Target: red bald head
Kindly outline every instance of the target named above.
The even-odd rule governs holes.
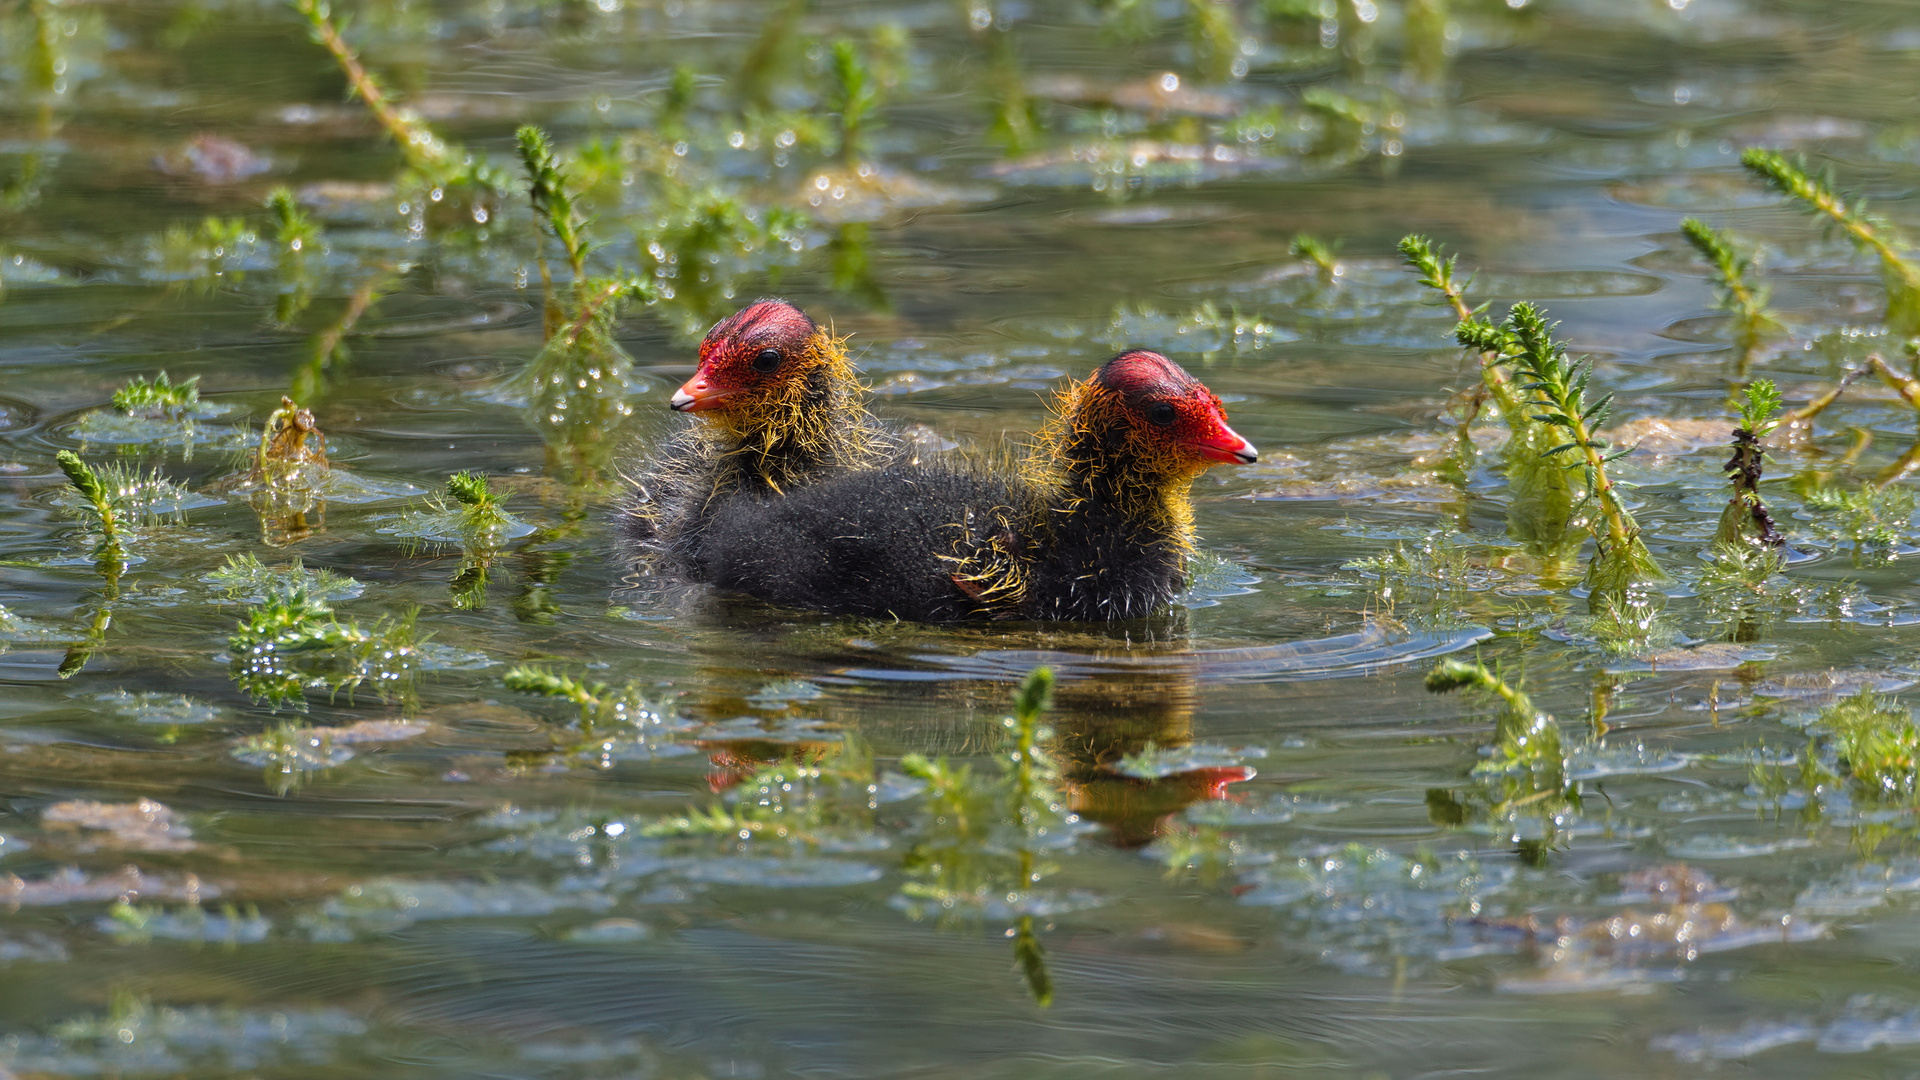
[[[708,333],[699,348],[699,365],[695,374],[672,398],[669,405],[675,410],[691,412],[727,407],[732,399],[752,395],[753,391],[770,389],[807,370],[816,356],[815,339],[820,332],[813,320],[786,301],[765,298],[720,321]]]
[[[1101,367],[1090,381],[1092,386],[1111,393],[1121,404],[1141,435],[1171,443],[1208,461],[1245,464],[1257,461],[1257,450],[1229,427],[1220,399],[1169,358],[1151,351],[1137,350],[1117,355]]]

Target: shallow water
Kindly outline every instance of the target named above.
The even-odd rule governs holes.
[[[673,297],[617,322],[633,370],[591,375],[629,463],[682,420],[664,409],[702,325],[746,297],[779,291],[846,332],[883,415],[988,450],[1035,427],[1048,389],[1126,345],[1163,349],[1214,388],[1264,459],[1195,484],[1203,553],[1192,593],[1165,617],[1109,628],[937,628],[799,616],[624,572],[609,556],[608,491],[580,481],[594,442],[541,419],[516,381],[543,342],[533,222],[517,204],[449,221],[391,182],[402,164],[294,14],[273,3],[33,3],[0,9],[0,957],[0,1076],[1184,1076],[1683,1075],[1732,1061],[1752,1075],[1906,1075],[1920,1034],[1917,804],[1802,768],[1834,756],[1818,711],[1863,686],[1898,696],[1918,679],[1912,502],[1868,545],[1784,483],[1795,472],[1874,473],[1911,441],[1911,410],[1865,384],[1836,409],[1815,448],[1778,454],[1767,490],[1800,557],[1757,609],[1703,594],[1700,558],[1722,504],[1731,336],[1677,223],[1695,213],[1756,243],[1788,331],[1754,359],[1798,403],[1887,339],[1875,269],[1740,173],[1738,150],[1758,144],[1814,153],[1896,222],[1912,221],[1919,14],[1910,4],[1620,0],[1327,5],[1324,20],[1231,5],[1244,77],[1208,82],[1181,4],[1125,4],[1109,26],[1079,4],[342,4],[367,63],[443,136],[514,170],[513,126],[538,121],[564,149],[655,123],[676,63],[697,72],[686,166],[755,210],[790,204],[813,216],[787,238],[707,252]],[[1639,449],[1618,467],[1672,581],[1658,641],[1618,653],[1594,643],[1574,574],[1537,576],[1507,542],[1498,477],[1449,486],[1420,461],[1445,447],[1447,397],[1468,379],[1450,325],[1392,253],[1415,230],[1459,252],[1476,301],[1539,300],[1596,368]],[[903,758],[941,755],[995,777],[1013,685],[1039,662],[1061,677],[1041,748],[1056,777],[1044,832],[957,828]],[[1572,795],[1473,770],[1492,751],[1493,709],[1421,687],[1436,656],[1503,663],[1560,722]],[[257,693],[279,669],[229,640],[299,556],[311,595],[376,636],[412,614],[420,641],[290,656],[292,691]],[[781,127],[825,114],[832,38],[861,41],[886,88],[862,179],[811,179],[832,162]],[[314,411],[332,467],[304,519],[257,511],[244,480],[262,424],[286,392]],[[127,568],[109,581],[55,452],[170,479],[131,524]],[[487,473],[515,519],[481,573],[434,493],[460,469]],[[648,257],[619,225],[647,218],[645,162],[626,161],[601,194],[599,272]],[[506,687],[519,663],[634,691],[615,719]],[[200,380],[202,404],[183,420],[117,416],[113,391],[159,370]],[[273,185],[295,188],[322,228],[296,279],[259,205]],[[753,834],[656,835],[676,814],[744,804],[764,811]],[[1008,155],[989,126],[1011,86],[1030,93],[1037,132]],[[1374,105],[1374,121],[1345,128],[1299,103],[1316,86]],[[1340,242],[1340,273],[1323,277],[1288,252],[1297,231]],[[761,93],[769,121],[728,144],[742,98]],[[944,908],[929,863],[980,885]],[[207,215],[245,218],[252,235],[197,231]],[[1875,437],[1850,465],[1848,427]]]

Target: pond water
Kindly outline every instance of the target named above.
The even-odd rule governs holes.
[[[1866,378],[1770,464],[1763,488],[1795,554],[1782,575],[1730,594],[1703,558],[1726,500],[1730,387],[1763,374],[1797,407],[1875,351],[1904,368],[1876,265],[1741,171],[1746,147],[1804,152],[1895,222],[1916,217],[1920,8],[1887,0],[1348,0],[862,3],[503,0],[337,3],[344,44],[412,114],[404,156],[297,10],[277,3],[19,1],[0,10],[0,1076],[468,1077],[1685,1075],[1910,1075],[1920,1037],[1920,801],[1904,690],[1920,680],[1915,505],[1898,480],[1873,500],[1822,495],[1877,476],[1912,441],[1914,410]],[[1125,346],[1162,349],[1214,388],[1264,459],[1198,480],[1195,585],[1170,613],[1118,626],[928,628],[777,611],[621,566],[607,526],[619,474],[685,420],[665,409],[706,324],[755,296],[778,293],[845,333],[880,413],[929,445],[995,451],[1036,429],[1049,390]],[[1394,252],[1410,231],[1457,251],[1470,303],[1540,302],[1613,400],[1627,499],[1669,576],[1653,629],[1625,643],[1590,624],[1576,564],[1546,573],[1510,540],[1496,455],[1452,482],[1440,465],[1474,361],[1452,343],[1453,318]],[[582,269],[640,281],[592,350],[543,354],[542,260],[571,319],[568,259],[529,212],[513,132],[527,122],[551,133],[596,243]],[[1552,779],[1498,764],[1497,703],[1422,686],[1440,656],[1495,666],[1559,720]],[[1746,359],[1680,226],[1692,214],[1755,247],[1782,326]],[[1013,688],[1042,663],[1059,678],[1025,778],[1008,776]],[[124,534],[117,558],[55,459],[64,450],[106,470]],[[506,515],[479,537],[445,484],[460,470],[485,474]],[[1865,689],[1890,750],[1873,773],[1834,703]],[[163,371],[198,400],[117,408],[115,392]],[[1339,246],[1327,269],[1292,252],[1301,232]],[[576,680],[543,697],[519,668]]]

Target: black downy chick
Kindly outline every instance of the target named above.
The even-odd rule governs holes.
[[[697,579],[704,567],[705,530],[714,513],[734,499],[779,496],[836,473],[879,466],[900,455],[900,442],[867,412],[843,342],[788,302],[764,298],[714,325],[701,344],[697,372],[671,397],[670,408],[701,417],[630,471],[631,490],[619,507],[615,528],[626,555],[651,558],[657,566]]]
[[[774,499],[734,502],[710,521],[703,576],[715,585],[782,605],[845,614],[939,622],[993,619],[1107,621],[1148,616],[1182,590],[1193,545],[1190,482],[1212,464],[1256,461],[1255,448],[1229,427],[1219,399],[1175,363],[1154,352],[1135,351],[1115,356],[1086,381],[1068,387],[1022,468],[1013,471],[956,461],[910,464],[837,476]]]

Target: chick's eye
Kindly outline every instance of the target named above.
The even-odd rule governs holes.
[[[1151,422],[1161,426],[1169,426],[1175,421],[1177,414],[1174,406],[1166,402],[1159,402],[1149,407],[1146,415]]]
[[[771,373],[779,367],[782,361],[782,354],[777,349],[767,348],[757,353],[751,361],[751,365],[754,370],[761,373]]]

